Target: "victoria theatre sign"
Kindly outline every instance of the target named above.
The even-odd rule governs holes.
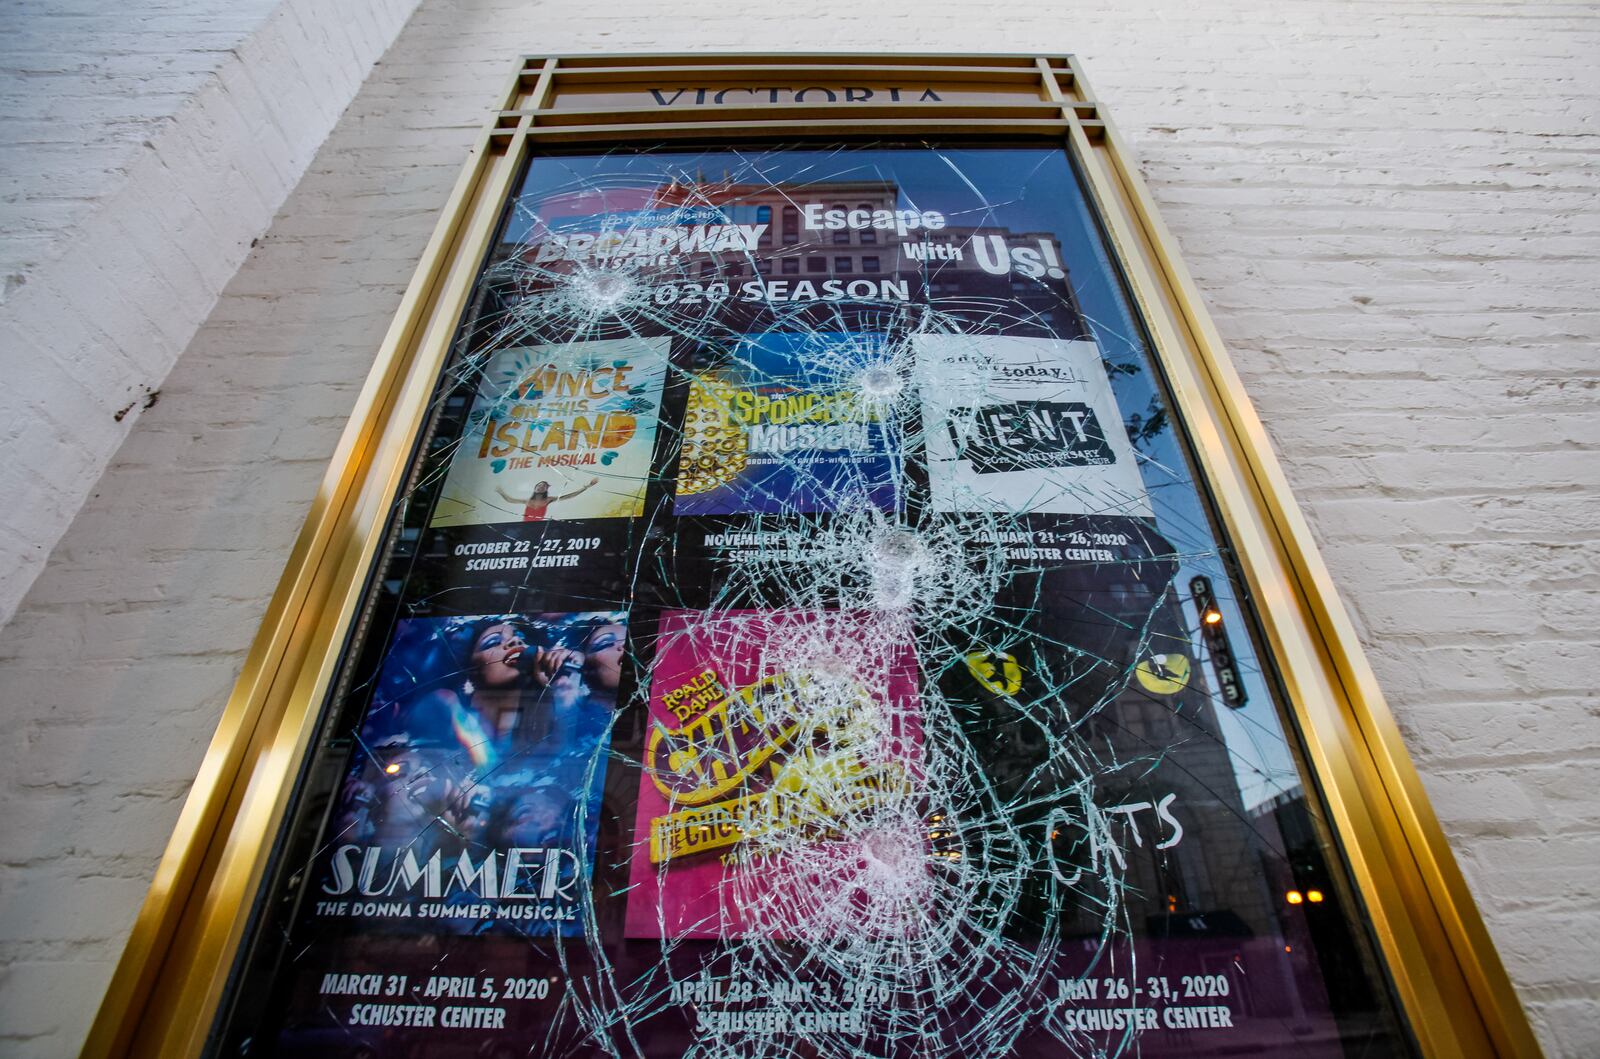
[[[931,86],[823,86],[761,85],[757,86],[713,86],[658,88],[649,88],[649,96],[660,106],[695,106],[760,103],[778,104],[782,103],[805,104],[889,102],[939,103],[946,99]]]

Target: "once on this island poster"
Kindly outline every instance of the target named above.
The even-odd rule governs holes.
[[[485,364],[463,436],[451,460],[432,526],[465,526],[537,521],[636,517],[642,514],[667,366],[668,338],[632,338],[511,348],[495,354]]]

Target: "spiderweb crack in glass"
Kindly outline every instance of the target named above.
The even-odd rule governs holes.
[[[1340,1030],[1304,916],[1273,901],[1277,879],[1328,870],[1311,823],[1288,835],[1282,807],[1307,810],[1293,753],[1234,599],[1224,598],[1247,703],[1220,709],[1185,586],[1193,575],[1231,584],[1151,359],[1063,155],[1042,148],[923,147],[632,152],[535,158],[483,273],[396,524],[365,647],[345,680],[346,726],[356,746],[314,852],[291,936],[307,939],[277,1037],[281,1048],[324,1055],[314,1017],[357,1025],[330,966],[399,966],[396,1005],[465,997],[505,1006],[510,1053],[785,1057],[1222,1054],[1292,1025],[1306,1055],[1342,1055],[1341,1032],[1377,1050],[1380,1030]],[[500,1038],[422,1035],[430,1054],[488,1055]]]

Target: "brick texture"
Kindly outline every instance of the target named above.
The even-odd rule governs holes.
[[[417,4],[417,0],[235,0],[16,0],[0,10],[0,259],[0,468],[0,625],[6,621],[139,416],[159,398],[162,382],[365,78]]]
[[[79,1042],[331,448],[476,129],[518,52],[751,49],[1077,52],[1130,142],[1243,374],[1338,581],[1481,907],[1549,1056],[1600,1055],[1600,812],[1593,771],[1600,758],[1600,708],[1594,688],[1600,506],[1596,504],[1600,217],[1592,207],[1600,172],[1600,13],[1592,4],[1319,0],[1124,0],[995,8],[964,0],[774,4],[425,0],[326,142],[120,449],[0,640],[0,688],[12,734],[0,750],[0,1048],[20,1056],[65,1055]],[[89,329],[93,318],[62,305],[61,328]]]

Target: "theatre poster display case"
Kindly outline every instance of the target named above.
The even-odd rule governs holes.
[[[1328,1057],[1537,1055],[1533,1038],[1254,411],[1124,145],[1071,56],[545,56],[522,60],[469,158],[374,364],[204,762],[85,1051],[98,1056],[1196,1057],[1256,1054]]]

